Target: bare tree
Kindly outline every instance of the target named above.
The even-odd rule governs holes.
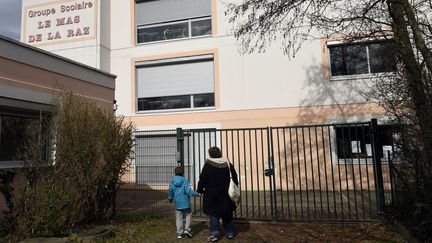
[[[382,75],[377,78],[370,91],[365,94],[376,99],[395,120],[398,124],[409,124],[403,132],[400,141],[401,147],[404,157],[415,171],[407,176],[414,177],[415,194],[413,199],[417,207],[411,206],[410,212],[419,214],[424,220],[417,223],[431,226],[432,206],[432,121],[432,47],[432,0],[358,0],[354,1],[346,0],[243,0],[229,3],[226,13],[235,27],[234,35],[240,42],[244,52],[248,53],[265,51],[269,44],[276,40],[282,40],[282,49],[288,56],[294,56],[305,41],[325,37],[331,38],[336,37],[348,42],[363,39],[369,40],[384,36],[392,40],[394,51],[398,61],[398,72]],[[426,230],[425,237],[431,239],[432,234]],[[420,210],[418,205],[427,205]],[[404,178],[409,182],[413,178]]]

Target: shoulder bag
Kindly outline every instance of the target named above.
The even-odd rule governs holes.
[[[232,174],[230,168],[230,164],[231,163],[227,162],[228,163],[228,167],[230,175],[230,181],[228,190],[228,194],[232,202],[239,206],[240,203],[240,189],[234,182],[232,178]]]

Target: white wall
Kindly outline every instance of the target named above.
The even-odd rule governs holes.
[[[131,0],[111,0],[111,34],[110,32],[111,38],[111,49],[116,50],[127,48],[131,47],[131,24],[132,26],[130,13],[131,9],[130,7]]]
[[[323,78],[321,47],[319,39],[305,44],[295,57],[290,59],[283,54],[278,43],[270,46],[264,54],[243,55],[240,51],[235,39],[231,36],[232,26],[228,23],[224,14],[224,4],[218,0],[218,27],[218,34],[213,37],[206,37],[193,39],[175,40],[156,43],[141,44],[131,48],[130,1],[112,0],[112,7],[111,11],[112,19],[111,31],[112,35],[111,72],[118,75],[116,88],[116,98],[120,105],[118,113],[131,116],[132,105],[131,94],[131,75],[132,69],[131,62],[133,58],[217,48],[219,55],[220,97],[221,106],[219,110],[234,110],[307,106],[364,102],[359,95],[356,95],[351,86],[352,81],[343,81],[331,82]]]
[[[217,33],[212,37],[206,37],[142,44],[135,46],[133,19],[131,15],[131,0],[98,0],[98,31],[96,39],[69,43],[53,44],[42,48],[94,67],[116,74],[116,99],[119,106],[117,112],[127,116],[132,115],[132,105],[136,102],[131,100],[132,92],[132,74],[133,70],[132,61],[135,58],[213,49],[217,49],[220,58],[217,63],[219,70],[219,90],[220,106],[217,111],[309,106],[364,102],[356,93],[350,85],[356,81],[328,81],[323,78],[321,46],[319,40],[304,43],[303,47],[293,59],[282,54],[279,43],[275,43],[267,49],[266,53],[258,54],[244,55],[239,50],[238,44],[232,35],[232,26],[225,15],[225,4],[221,1],[217,0]],[[23,7],[43,2],[51,2],[48,0],[23,0]]]

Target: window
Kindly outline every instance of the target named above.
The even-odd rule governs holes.
[[[391,41],[378,41],[380,42],[362,43],[355,43],[331,45],[328,46],[330,58],[330,69],[332,77],[336,77],[350,75],[372,74],[375,73],[391,72],[396,70],[396,59],[393,50]]]
[[[137,43],[145,43],[165,40],[185,38],[210,35],[212,34],[211,17],[211,4],[210,0],[154,0],[152,1],[136,1],[136,8],[137,38]]]
[[[136,67],[137,85],[137,95],[138,111],[170,110],[183,109],[194,109],[208,107],[214,107],[214,82],[213,55],[205,55],[201,56],[195,56],[154,61],[150,61],[138,63]]]
[[[348,125],[346,126],[339,126],[335,127],[336,137],[336,151],[338,159],[342,160],[342,162],[347,159],[353,160],[354,162],[359,159],[372,158],[372,151],[371,136],[370,127],[366,125]],[[382,161],[387,161],[387,151],[392,152],[394,138],[393,140],[394,128],[389,125],[380,125],[378,131],[379,129],[379,138],[381,145],[379,153],[381,154],[384,160]]]
[[[39,115],[37,111],[31,112],[0,107],[0,168],[15,167],[19,166],[18,158],[20,153],[24,147],[31,130],[40,125]],[[41,151],[42,159],[47,160],[48,158],[48,141],[46,141],[43,151]],[[43,130],[47,130],[45,126]]]

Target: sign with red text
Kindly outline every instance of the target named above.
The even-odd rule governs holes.
[[[24,18],[22,37],[22,41],[29,44],[38,46],[64,42],[72,42],[93,39],[96,37],[97,15],[97,0],[72,0],[66,1],[63,0],[59,1],[53,1],[46,3],[24,6],[23,11]]]

